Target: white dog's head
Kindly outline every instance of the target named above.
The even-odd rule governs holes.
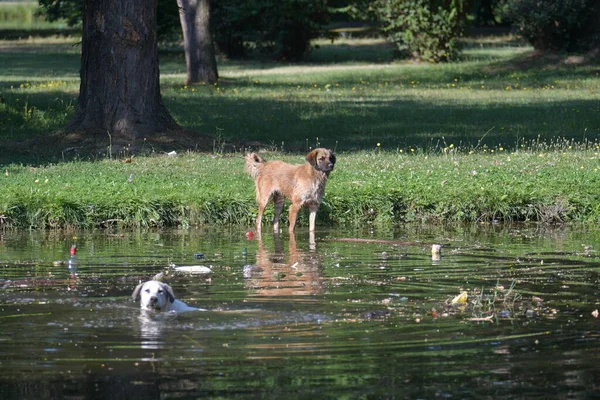
[[[175,301],[175,297],[172,288],[165,283],[155,280],[151,280],[140,284],[136,287],[132,295],[132,299],[135,301],[140,294],[141,299],[140,304],[143,309],[155,311],[168,311],[170,307]]]

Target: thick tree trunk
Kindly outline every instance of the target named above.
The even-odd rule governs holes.
[[[135,140],[173,129],[179,128],[162,103],[159,82],[159,66],[156,31],[156,20],[157,0],[88,0],[84,2],[80,92],[76,111],[66,130],[78,131],[88,134],[109,134],[116,139]]]
[[[214,44],[212,38],[210,30],[210,0],[176,0],[180,9],[180,19],[183,33],[185,54],[187,71],[187,84],[203,82],[209,84],[217,82],[218,76]]]

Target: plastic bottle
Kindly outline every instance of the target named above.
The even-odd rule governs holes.
[[[75,244],[74,243],[71,247],[70,251],[70,255],[69,259],[67,263],[70,275],[71,274],[76,274],[79,264],[78,260],[76,256],[76,251],[77,249]]]

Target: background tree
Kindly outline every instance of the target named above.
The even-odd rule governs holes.
[[[211,84],[217,83],[218,75],[215,51],[210,28],[210,0],[177,0],[184,42],[184,49],[186,62],[187,76],[186,83],[189,84],[200,82]]]
[[[491,26],[496,25],[499,21],[499,16],[496,15],[497,8],[503,0],[473,0],[473,4],[472,8],[473,14],[473,24],[479,26]]]
[[[83,15],[80,94],[74,114],[66,130],[82,132],[86,135],[101,134],[128,141],[179,128],[162,103],[160,91],[156,26],[157,1],[139,0],[122,1],[118,0],[88,0],[84,2]]]
[[[259,26],[269,28],[262,31],[263,42],[274,57],[278,59],[297,61],[303,60],[308,54],[310,50],[310,41],[323,33],[325,24],[329,21],[328,6],[327,0],[286,0],[282,1],[269,1],[265,9],[265,13],[261,15],[262,20]]]
[[[456,57],[459,49],[457,39],[462,33],[467,14],[467,0],[373,0],[371,7],[381,24],[383,30],[392,42],[401,50],[407,51],[414,59],[432,62],[448,61]]]
[[[258,35],[254,33],[254,24],[258,23],[259,18],[258,13],[252,11],[254,6],[254,1],[250,0],[248,1],[240,2],[233,0],[223,0],[212,3],[211,15],[213,19],[212,26],[214,33],[213,37],[218,50],[230,58],[242,58],[247,55],[247,51],[251,42],[256,42]]]
[[[250,0],[242,2],[235,0],[221,0],[213,3],[213,9],[215,41],[220,51],[232,58],[239,58],[245,56],[248,50],[257,50],[276,59],[296,61],[304,59],[310,51],[310,40],[323,33],[325,24],[329,21],[328,0]]]
[[[585,50],[597,43],[598,25],[598,10],[599,6],[597,0],[506,0],[505,9],[505,16],[513,25],[533,46],[536,50],[545,51],[576,51]]]

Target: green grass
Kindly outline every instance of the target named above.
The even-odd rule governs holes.
[[[571,149],[565,146],[562,151],[514,151],[491,149],[472,154],[456,153],[453,148],[435,154],[368,151],[341,153],[327,188],[326,199],[319,212],[319,224],[369,224],[381,226],[402,222],[429,222],[462,221],[483,222],[524,220],[550,222],[600,220],[600,177],[599,148]],[[251,224],[256,211],[253,183],[243,170],[243,159],[240,154],[221,156],[190,153],[174,157],[160,156],[139,158],[130,163],[114,160],[65,162],[34,168],[23,165],[8,165],[0,177],[0,225],[28,228],[73,226],[77,227],[120,226],[136,227],[191,226],[206,224]],[[303,162],[302,156],[271,154],[267,158],[282,158],[290,162]],[[307,216],[300,217],[305,225]]]
[[[243,175],[241,148],[231,155],[222,155],[223,145],[241,141],[262,143],[276,152],[266,157],[302,161],[297,154],[319,145],[336,149],[339,161],[326,192],[326,201],[319,213],[320,223],[386,224],[409,221],[463,221],[526,220],[549,221],[600,221],[598,159],[600,127],[599,83],[597,65],[527,57],[531,49],[510,38],[470,40],[462,61],[444,65],[416,64],[392,60],[393,50],[383,42],[371,39],[320,42],[309,63],[293,65],[254,61],[242,62],[219,60],[220,83],[213,86],[183,86],[185,65],[180,51],[161,52],[162,95],[168,108],[182,126],[214,136],[214,155],[191,154],[179,157],[139,157],[132,164],[109,159],[62,161],[62,149],[34,148],[34,152],[1,152],[0,163],[7,174],[0,176],[0,225],[26,227],[94,226],[116,224],[128,226],[162,226],[225,223],[251,223],[256,209],[251,179]],[[50,44],[44,41],[0,42],[0,87],[0,146],[19,150],[14,141],[40,136],[64,127],[73,112],[78,88],[78,39],[54,38]]]

